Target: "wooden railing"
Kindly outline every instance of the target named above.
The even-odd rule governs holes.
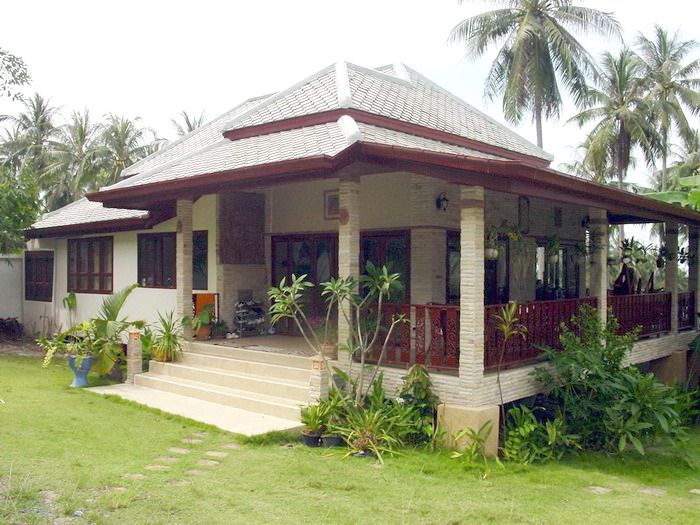
[[[546,346],[559,349],[560,324],[569,324],[572,316],[577,315],[582,305],[589,305],[596,308],[597,302],[595,298],[556,300],[527,302],[518,304],[518,311],[517,315],[519,322],[525,326],[527,330],[525,337],[512,337],[508,341],[501,357],[503,337],[497,326],[496,315],[500,315],[504,305],[489,305],[485,307],[485,368],[494,370],[500,364],[505,367],[516,363],[521,364],[535,359],[542,351],[537,347]]]
[[[383,309],[383,327],[389,327],[393,314],[403,314],[408,322],[396,326],[390,340],[383,360],[383,364],[407,367],[414,363],[423,364],[430,368],[440,370],[457,370],[459,359],[459,307],[449,305],[413,304],[411,305],[386,305]],[[387,334],[384,330],[369,359],[375,361],[379,358],[379,352]]]
[[[695,292],[680,292],[678,295],[678,328],[682,330],[692,328],[695,326],[695,318],[696,314],[695,301]]]
[[[626,333],[637,327],[641,327],[640,336],[656,335],[670,331],[671,327],[671,292],[655,293],[612,296],[608,296],[608,307],[612,310],[612,314],[618,319],[620,326],[620,333]]]

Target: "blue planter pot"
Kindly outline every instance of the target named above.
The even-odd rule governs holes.
[[[68,363],[75,376],[73,381],[70,386],[76,388],[84,387],[88,385],[87,375],[91,367],[93,360],[93,356],[88,356],[82,359],[80,363],[80,367],[76,367],[76,356],[69,356]]]

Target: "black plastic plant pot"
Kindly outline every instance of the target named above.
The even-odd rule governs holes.
[[[324,447],[340,447],[344,445],[342,437],[338,435],[334,435],[325,435],[321,437],[321,445]]]
[[[321,446],[320,439],[321,441],[321,434],[310,434],[302,432],[302,441],[306,446],[311,447],[317,447]]]

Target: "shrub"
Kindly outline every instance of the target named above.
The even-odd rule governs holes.
[[[617,320],[610,315],[606,325],[602,325],[594,308],[582,307],[580,314],[572,319],[572,328],[562,325],[561,337],[562,351],[549,348],[543,350],[552,368],[537,368],[535,377],[548,388],[550,397],[558,406],[568,432],[580,436],[580,443],[583,448],[595,450],[624,451],[630,444],[643,455],[645,446],[662,437],[676,443],[683,435],[682,420],[678,410],[683,405],[677,391],[658,382],[652,374],[644,374],[636,367],[623,368],[623,360],[633,347],[636,330],[620,336]]]
[[[19,322],[17,318],[2,318],[0,321],[0,338],[5,338],[9,339],[16,340],[20,339],[24,334],[24,330],[23,325]]]
[[[172,311],[164,315],[158,313],[159,323],[153,331],[152,340],[152,352],[155,359],[159,361],[175,361],[182,355],[182,341],[184,336],[182,320],[175,319]]]
[[[419,364],[415,364],[409,368],[407,375],[403,379],[403,383],[398,392],[398,401],[411,410],[416,429],[407,436],[408,441],[415,444],[428,442],[435,433],[437,404],[439,404],[439,397],[432,392],[432,382],[427,369]]]
[[[492,431],[493,426],[491,421],[487,421],[478,429],[469,428],[458,431],[452,438],[454,443],[459,443],[466,439],[466,444],[463,449],[452,451],[450,458],[462,461],[467,468],[474,468],[478,469],[482,479],[486,478],[488,471],[488,459],[486,455],[486,443]]]

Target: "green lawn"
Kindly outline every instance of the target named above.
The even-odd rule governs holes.
[[[688,492],[700,488],[700,475],[672,456],[656,453],[644,459],[632,454],[622,457],[590,455],[544,466],[494,466],[485,482],[444,455],[410,451],[402,457],[389,458],[383,468],[368,458],[348,458],[298,446],[286,447],[283,437],[270,438],[266,444],[250,443],[218,430],[113,399],[67,388],[71,374],[62,362],[42,371],[38,358],[0,356],[0,439],[0,524],[68,523],[133,524],[330,523],[334,524],[405,523],[446,524],[488,523],[615,524],[700,523],[700,496]],[[192,450],[165,472],[143,470],[158,456],[168,456],[168,447],[188,447]],[[195,465],[208,451],[229,451],[219,466],[205,467]],[[208,433],[202,444],[182,445],[181,439],[203,431]],[[665,496],[639,493],[645,486],[666,490]],[[602,486],[612,491],[601,495],[590,493],[588,486]],[[693,434],[694,449],[700,452],[700,433]],[[144,480],[127,479],[124,474],[147,474]],[[243,444],[236,450],[222,448],[235,440]],[[186,474],[191,469],[207,470],[205,475]],[[77,509],[84,517],[69,519]]]

